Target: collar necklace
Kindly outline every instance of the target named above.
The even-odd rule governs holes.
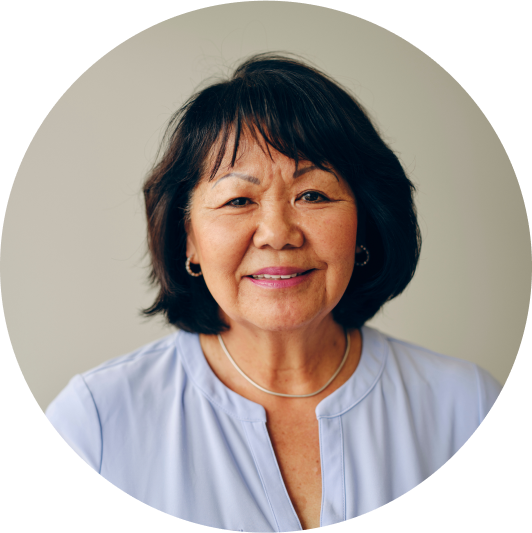
[[[305,398],[315,396],[327,388],[337,376],[343,367],[347,359],[350,347],[350,337],[346,329],[345,333],[346,335],[346,349],[340,365],[332,376],[327,382],[327,383],[318,390],[309,394],[288,394],[273,392],[262,387],[256,383],[244,373],[236,363],[229,353],[220,334],[218,335],[218,339],[223,350],[235,368],[247,381],[260,390],[269,394],[282,397],[299,398]]]

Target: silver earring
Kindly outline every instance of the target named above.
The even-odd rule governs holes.
[[[355,261],[355,266],[359,266],[360,267],[364,266],[368,263],[370,258],[370,254],[367,248],[363,245],[359,245],[360,248],[365,252],[366,256],[364,261],[363,262],[357,261]]]
[[[201,271],[197,273],[193,272],[190,266],[191,257],[187,257],[185,265],[186,270],[189,275],[194,277],[198,277],[202,276],[202,272]]]

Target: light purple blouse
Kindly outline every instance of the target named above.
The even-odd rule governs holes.
[[[130,495],[151,506],[182,519],[209,526],[240,531],[290,531],[302,529],[285,487],[270,441],[263,407],[231,391],[215,376],[202,353],[198,335],[179,331],[125,356],[113,360],[74,378],[46,410],[49,420],[77,453],[105,478]],[[492,406],[502,388],[488,373],[472,363],[445,356],[391,338],[371,328],[362,327],[363,347],[360,364],[347,382],[319,403],[315,411],[319,424],[322,483],[321,526],[325,526],[364,514],[406,493],[441,467],[472,435]]]

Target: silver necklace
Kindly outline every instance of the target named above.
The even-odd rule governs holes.
[[[235,368],[247,381],[260,390],[266,393],[277,396],[295,398],[305,398],[314,396],[326,389],[339,373],[343,367],[347,359],[350,347],[350,337],[346,329],[346,350],[342,360],[339,366],[327,383],[318,390],[309,394],[288,394],[273,392],[262,387],[256,383],[244,373],[236,363],[229,353],[220,334],[218,335],[218,339],[223,350]]]

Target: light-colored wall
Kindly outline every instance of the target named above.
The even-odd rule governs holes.
[[[142,32],[106,55],[75,83],[51,111],[28,149],[10,196],[2,241],[2,294],[11,341],[25,377],[40,406],[45,408],[72,376],[172,331],[160,322],[141,319],[138,310],[150,303],[153,295],[145,283],[144,217],[140,187],[155,154],[166,120],[205,78],[225,73],[242,58],[259,51],[284,50],[301,54],[353,91],[370,112],[418,188],[417,202],[424,243],[417,275],[405,293],[387,306],[370,324],[389,333],[440,352],[475,361],[504,383],[515,358],[524,328],[530,293],[530,239],[524,205],[513,169],[493,129],[476,105],[454,80],[428,57],[400,38],[363,20],[332,10],[301,4],[257,2],[214,7],[180,16]]]

